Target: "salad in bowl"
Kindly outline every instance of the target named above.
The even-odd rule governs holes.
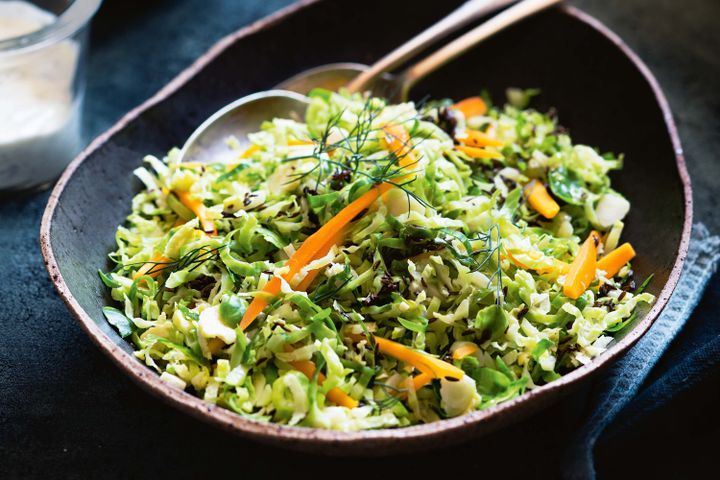
[[[99,274],[116,304],[103,309],[107,320],[134,345],[136,356],[168,383],[249,418],[283,424],[341,430],[392,428],[431,422],[492,406],[544,385],[603,354],[614,336],[655,299],[636,283],[630,263],[636,252],[621,236],[630,203],[610,185],[609,171],[621,169],[623,158],[573,143],[552,112],[542,113],[527,107],[533,91],[508,90],[508,104],[494,107],[487,97],[395,104],[368,95],[314,89],[304,121],[271,117],[250,139],[250,148],[240,148],[245,139],[227,138],[234,159],[215,163],[180,163],[177,149],[161,159],[149,155],[135,173],[145,187],[132,201],[132,212],[116,232],[117,250],[110,254],[114,269]]]

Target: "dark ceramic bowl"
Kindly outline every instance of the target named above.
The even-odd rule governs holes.
[[[325,63],[353,61],[367,64],[455,7],[460,1],[425,2],[423,9],[412,8],[415,0],[366,0],[360,10],[352,0],[306,1],[227,37],[151,99],[133,111],[95,141],[68,167],[53,191],[42,222],[41,241],[47,269],[59,293],[93,341],[137,383],[178,408],[246,437],[297,449],[346,454],[388,454],[465,440],[508,424],[553,401],[621,356],[649,327],[665,305],[678,280],[688,244],[691,222],[690,185],[677,135],[666,100],[648,69],[620,40],[597,21],[573,8],[557,9],[540,14],[487,41],[418,85],[413,94],[462,98],[487,87],[496,98],[502,98],[506,86],[539,87],[543,93],[537,105],[540,109],[555,106],[576,140],[609,151],[626,152],[626,168],[614,178],[614,186],[629,197],[633,206],[624,235],[640,252],[633,265],[640,279],[654,272],[655,278],[648,290],[657,296],[656,303],[601,357],[554,382],[501,405],[453,419],[401,429],[347,433],[275,425],[248,420],[169,386],[131,355],[132,349],[105,321],[100,309],[107,301],[106,292],[96,273],[99,268],[107,268],[107,253],[114,249],[114,232],[129,211],[130,200],[140,187],[131,174],[145,154],[163,155],[171,146],[181,145],[197,125],[222,105],[252,92],[268,88],[302,70]],[[337,22],[351,7],[354,25],[373,25],[374,35],[348,35],[345,22]]]

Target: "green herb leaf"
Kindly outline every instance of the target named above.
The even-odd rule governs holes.
[[[192,320],[199,321],[199,315],[196,313],[189,310],[186,306],[182,305],[177,305],[177,307],[183,314],[186,318]]]
[[[119,310],[112,307],[107,306],[102,309],[104,315],[108,322],[117,329],[121,337],[124,338],[132,334],[135,329],[135,324]]]
[[[402,318],[398,318],[398,322],[405,328],[413,332],[422,333],[426,331],[428,324],[428,320],[423,317],[418,317],[413,321],[407,320]]]
[[[112,279],[112,277],[108,274],[104,273],[102,270],[98,270],[98,274],[100,277],[103,284],[109,288],[117,288],[121,286],[119,283]]]
[[[643,293],[652,280],[654,276],[654,272],[647,277],[637,289],[635,292],[635,295],[639,295],[639,294]]]
[[[549,186],[554,195],[566,202],[573,205],[583,205],[587,194],[584,182],[576,173],[561,165],[560,167],[550,170],[548,174]]]
[[[605,332],[612,333],[616,333],[621,331],[622,330],[632,322],[637,317],[637,313],[634,313],[626,319],[614,325],[607,328]]]
[[[215,183],[220,183],[229,180],[233,179],[236,175],[249,167],[249,165],[243,162],[238,165],[228,172],[221,175],[215,180]]]
[[[542,354],[547,350],[555,344],[553,342],[547,339],[541,339],[537,344],[531,353],[533,359],[537,362]]]

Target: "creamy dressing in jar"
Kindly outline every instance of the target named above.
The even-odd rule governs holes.
[[[80,51],[78,43],[72,40],[63,40],[58,43],[29,51],[0,55],[0,190],[21,189],[48,183],[57,177],[81,147],[81,140],[79,106],[82,100],[73,93],[73,86]],[[28,34],[44,28],[56,21],[56,16],[25,1],[0,1],[0,40]]]

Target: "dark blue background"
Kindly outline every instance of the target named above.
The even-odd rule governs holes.
[[[591,386],[517,426],[463,446],[416,456],[358,460],[318,457],[280,451],[235,438],[173,410],[132,384],[90,343],[56,295],[42,265],[37,239],[40,220],[48,192],[2,198],[0,207],[0,477],[97,478],[196,478],[200,476],[269,477],[297,475],[299,470],[343,477],[456,475],[557,478],[564,449],[579,424]],[[720,55],[720,2],[713,0],[579,0],[571,2],[606,22],[649,64],[667,93],[677,119],[695,188],[695,216],[715,233],[720,232],[717,193],[720,180]],[[94,23],[89,61],[86,124],[87,139],[94,137],[180,72],[219,38],[292,2],[288,0],[124,0],[106,0]],[[698,363],[696,371],[672,376],[667,374],[690,354],[720,335],[720,288],[717,274],[693,317],[646,382],[644,395],[631,404],[601,440],[596,453],[600,479],[641,475],[662,478],[691,478],[714,467],[720,427],[720,360]],[[659,388],[672,382],[672,390]]]

